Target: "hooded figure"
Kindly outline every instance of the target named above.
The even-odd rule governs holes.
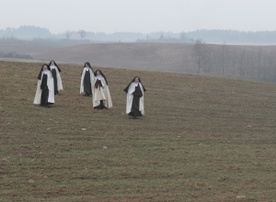
[[[49,106],[50,104],[54,104],[55,100],[54,99],[54,83],[52,73],[48,64],[43,64],[39,73],[38,77],[37,88],[34,100],[34,104],[44,106]]]
[[[93,93],[94,77],[94,73],[92,68],[89,62],[85,62],[84,65],[84,67],[81,76],[80,90],[80,94],[86,95],[87,96],[91,96]]]
[[[124,90],[127,94],[126,107],[126,114],[127,114],[135,118],[136,118],[139,116],[145,115],[144,102],[144,93],[146,90],[141,82],[140,78],[137,76],[133,78],[133,79]]]
[[[94,109],[107,109],[112,107],[113,106],[111,97],[107,80],[105,76],[100,70],[96,70],[95,73],[94,87],[93,98],[93,105]]]
[[[63,86],[61,76],[60,74],[61,70],[54,60],[51,60],[49,64],[50,69],[52,73],[54,81],[54,89],[55,95],[58,94],[59,91],[63,90]]]

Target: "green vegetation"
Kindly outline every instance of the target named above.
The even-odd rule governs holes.
[[[275,136],[276,126],[276,85],[213,77],[145,71],[139,71],[109,68],[101,68],[108,78],[114,109],[100,111],[93,110],[91,98],[80,96],[79,91],[81,65],[60,64],[65,91],[56,96],[56,102],[52,108],[45,108],[33,105],[38,73],[41,63],[0,62],[0,202],[19,201],[35,202],[40,201],[75,201],[185,201],[189,202],[256,201],[268,202],[276,199],[276,140]],[[146,115],[138,120],[129,119],[125,113],[125,102],[126,96],[123,89],[135,75],[140,76],[146,88],[145,105]]]

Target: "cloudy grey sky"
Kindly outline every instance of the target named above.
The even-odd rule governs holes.
[[[86,31],[97,32],[105,32],[109,33],[121,31],[132,32],[146,32],[144,33],[159,31],[186,32],[201,29],[225,29],[245,31],[276,31],[276,14],[275,10],[276,6],[276,0],[0,0],[1,9],[0,16],[0,29],[5,29],[8,27],[16,28],[22,25],[32,25],[47,28],[53,33],[61,33],[67,31],[77,31],[82,29]]]

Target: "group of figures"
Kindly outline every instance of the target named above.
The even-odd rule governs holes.
[[[91,66],[89,62],[85,62],[81,76],[80,90],[80,94],[87,96],[92,96],[92,103],[94,109],[109,109],[113,107],[111,96],[108,84],[106,77],[101,70],[94,71]],[[55,103],[55,97],[63,88],[62,80],[60,74],[61,70],[53,59],[49,64],[43,64],[38,75],[37,88],[34,100],[34,104],[46,107],[49,107]],[[136,75],[123,91],[127,93],[126,108],[126,113],[132,117],[136,118],[145,114],[144,103],[144,94],[146,90],[139,77]]]

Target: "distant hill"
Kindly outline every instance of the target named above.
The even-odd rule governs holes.
[[[276,43],[276,31],[265,31],[247,32],[243,31],[227,30],[195,30],[197,31],[192,31],[187,33],[187,37],[188,37],[195,40],[201,40],[207,43],[222,44],[232,44],[247,45],[275,45]]]
[[[88,44],[62,48],[54,50],[41,54],[33,55],[34,59],[47,61],[51,58],[64,63],[73,63],[82,64],[86,61],[90,61],[94,65],[100,66],[119,67],[131,69],[141,69],[181,72],[187,71],[193,73],[193,60],[192,55],[193,49],[191,45],[176,44],[146,43],[96,43],[94,44]]]
[[[50,32],[47,28],[43,28],[35,26],[21,26],[17,28],[8,28],[4,30],[0,30],[0,37],[5,38],[9,38],[24,39],[31,40],[29,39],[40,38],[50,38],[52,34]]]
[[[276,82],[276,57],[275,59],[276,46],[243,46],[215,45],[207,44],[199,42],[195,44],[159,43],[100,43],[71,46],[52,50],[39,54],[32,55],[33,58],[37,60],[49,61],[54,59],[60,62],[82,64],[86,61],[90,61],[94,65],[113,67],[121,67],[131,69],[141,69],[199,74],[206,74],[224,76],[228,76],[236,78],[259,80],[269,82]]]
[[[132,43],[91,43],[87,40],[59,39],[54,39],[44,40],[40,39],[28,41],[12,39],[6,40],[0,40],[0,57],[5,58],[9,56],[13,58],[25,58],[44,61],[48,62],[53,59],[60,63],[65,63],[82,64],[86,61],[90,61],[92,65],[100,66],[133,69],[138,69],[188,73],[197,74],[204,74],[263,81],[268,82],[276,82],[276,46],[266,46],[230,45],[208,44],[198,39],[195,43],[152,43],[148,42]]]

